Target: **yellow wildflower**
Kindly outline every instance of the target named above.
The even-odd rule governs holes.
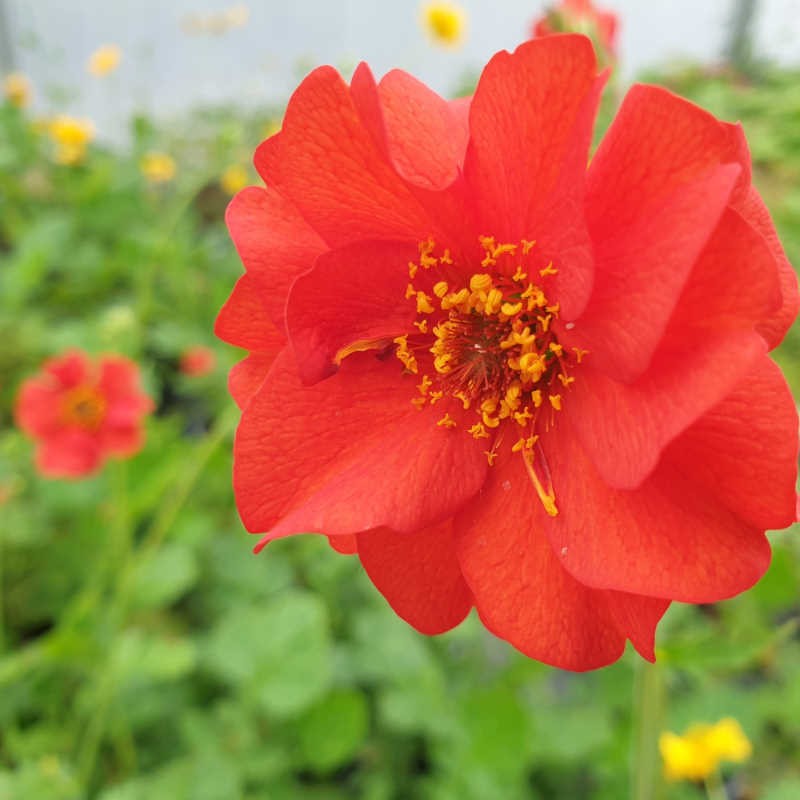
[[[423,26],[431,38],[438,44],[446,46],[456,46],[464,39],[466,28],[466,15],[462,8],[450,2],[429,2],[424,5],[422,11],[422,20]]]
[[[177,167],[173,158],[167,154],[159,152],[148,152],[140,159],[140,169],[142,173],[148,181],[155,184],[169,182],[175,177],[177,171]]]
[[[658,743],[664,766],[665,776],[671,780],[701,781],[706,779],[718,769],[721,761],[740,763],[748,759],[752,752],[752,746],[737,721],[731,718],[725,718],[714,724],[695,724],[690,726],[683,735],[667,732],[662,733]]]
[[[82,161],[85,156],[88,143],[94,138],[94,126],[90,121],[78,119],[65,115],[58,115],[50,121],[48,128],[49,136],[56,146],[55,159],[58,163],[66,165],[73,165]]]
[[[6,99],[14,106],[18,108],[23,108],[29,105],[31,97],[31,86],[29,81],[26,76],[21,73],[16,72],[7,75],[3,81],[3,93]]]
[[[100,47],[91,55],[87,63],[87,69],[89,73],[97,77],[104,76],[116,70],[120,63],[122,56],[122,52],[118,45],[112,44],[108,44]]]
[[[244,166],[237,163],[226,168],[220,176],[220,184],[223,190],[229,195],[233,195],[248,185],[248,173]]]

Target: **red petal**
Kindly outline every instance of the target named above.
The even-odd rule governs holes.
[[[772,253],[778,268],[782,301],[780,307],[769,319],[760,323],[758,330],[765,337],[771,350],[780,343],[796,317],[800,306],[800,296],[797,276],[789,261],[781,244],[768,211],[757,191],[751,186],[743,197],[734,203],[734,207],[755,230],[764,238]]]
[[[672,463],[662,463],[641,487],[632,491],[613,489],[604,482],[569,429],[568,420],[562,419],[543,439],[559,514],[553,518],[540,511],[538,515],[563,566],[578,580],[590,586],[695,603],[714,602],[742,592],[758,580],[769,565],[770,549],[764,533],[739,519],[702,486],[694,483]]]
[[[234,365],[230,371],[228,378],[228,389],[236,404],[242,409],[246,406],[262,385],[279,350],[272,353],[255,353]]]
[[[365,238],[403,238],[418,241],[433,232],[431,220],[416,201],[406,185],[389,164],[359,115],[347,85],[332,67],[321,67],[310,74],[295,92],[288,105],[281,134],[269,140],[269,148],[261,157],[267,182],[292,201],[317,232],[334,247]],[[278,165],[276,171],[269,168],[273,163]]]
[[[228,206],[226,220],[233,241],[249,275],[258,284],[258,295],[269,315],[279,328],[283,326],[284,307],[289,288],[297,275],[310,269],[318,255],[326,249],[324,243],[302,218],[295,207],[270,188],[248,187],[237,194]]]
[[[25,432],[34,436],[46,436],[63,427],[61,411],[61,406],[64,390],[56,386],[49,376],[38,376],[23,381],[15,406],[15,419],[18,426]]]
[[[43,371],[54,378],[60,386],[67,389],[75,387],[90,380],[93,372],[93,365],[86,354],[77,350],[72,350],[45,362]]]
[[[638,598],[590,589],[577,581],[561,567],[549,544],[537,516],[540,506],[520,458],[511,457],[503,464],[498,463],[491,471],[484,490],[455,520],[460,533],[459,558],[464,576],[474,595],[476,607],[487,628],[530,657],[561,668],[582,671],[600,667],[617,660],[624,650],[626,635],[630,635],[648,656],[656,623],[666,606],[649,598]]]
[[[358,534],[358,553],[367,574],[398,615],[423,634],[434,635],[450,630],[463,620],[472,606],[472,596],[461,574],[456,554],[452,520],[404,535],[384,528]]]
[[[99,447],[102,452],[120,457],[129,457],[139,452],[144,444],[144,431],[141,425],[134,427],[107,427],[98,433]]]
[[[102,456],[97,438],[90,433],[73,429],[61,431],[49,437],[40,444],[36,458],[37,465],[42,474],[49,477],[62,477],[75,478],[84,476],[96,471],[102,463]]]
[[[580,324],[599,367],[620,380],[631,381],[643,373],[651,359],[692,268],[711,235],[744,168],[732,126],[726,126],[693,105],[658,88],[638,86],[631,89],[592,162],[588,175],[587,216],[595,250],[596,282],[593,298]]]
[[[408,331],[415,316],[415,308],[405,297],[405,290],[409,282],[408,264],[419,256],[417,247],[406,243],[386,242],[361,242],[326,253],[318,259],[313,270],[297,279],[292,288],[287,305],[287,328],[296,356],[301,379],[309,385],[336,372],[335,356],[341,348],[362,340],[392,339]]]
[[[692,483],[720,501],[741,518],[760,529],[780,529],[795,522],[798,445],[798,416],[791,393],[778,367],[766,356],[757,361],[734,390],[670,445],[664,455],[664,461],[670,463]]]
[[[494,235],[500,242],[534,238],[545,264],[551,258],[564,267],[556,277],[557,295],[564,315],[568,320],[580,314],[591,291],[592,269],[591,247],[583,219],[582,205],[589,145],[599,94],[605,79],[597,79],[595,53],[588,39],[580,36],[563,36],[535,40],[521,45],[512,55],[504,51],[494,56],[483,72],[469,110],[471,137],[465,165],[466,177],[477,193],[482,232]]]
[[[269,317],[256,281],[249,274],[245,274],[237,282],[230,296],[220,311],[215,323],[215,333],[219,338],[232,344],[252,351],[275,352],[285,344],[285,338],[278,330]]]
[[[356,535],[343,535],[327,537],[330,547],[341,554],[351,555],[358,553],[358,544]]]
[[[356,532],[385,526],[406,533],[446,519],[479,490],[488,467],[480,446],[462,430],[446,430],[435,424],[447,409],[455,418],[456,409],[432,408],[419,412],[411,404],[418,378],[401,374],[401,365],[393,357],[383,361],[367,353],[348,356],[337,374],[308,388],[301,384],[291,355],[284,351],[276,360],[264,385],[245,409],[235,442],[234,483],[239,510],[248,531],[270,531],[265,540],[302,531],[316,531],[331,535]]]
[[[583,445],[604,478],[616,488],[634,488],[652,471],[665,445],[724,397],[746,372],[753,358],[763,352],[763,341],[753,328],[771,314],[780,299],[774,260],[765,242],[735,211],[727,210],[690,276],[647,372],[632,384],[618,383],[595,370],[594,351],[587,357],[585,374],[577,375],[570,401],[570,414]],[[582,346],[591,347],[582,339],[583,327],[580,321],[572,333]]]

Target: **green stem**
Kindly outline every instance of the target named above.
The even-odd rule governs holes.
[[[715,769],[713,773],[706,778],[704,785],[708,800],[728,800],[728,795],[726,790],[719,770]]]
[[[634,738],[632,752],[631,777],[631,800],[655,800],[659,793],[661,784],[658,749],[658,738],[662,728],[664,693],[660,667],[640,659],[637,663],[634,685]]]

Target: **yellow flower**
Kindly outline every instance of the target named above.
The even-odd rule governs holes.
[[[455,46],[464,39],[466,27],[466,15],[460,7],[450,2],[429,2],[424,5],[422,11],[422,25],[436,43],[446,46]]]
[[[4,78],[3,83],[3,93],[7,100],[13,105],[18,108],[26,107],[30,103],[31,95],[31,86],[29,80],[21,73],[11,73]]]
[[[725,718],[713,725],[705,724],[695,724],[690,726],[682,736],[671,732],[662,733],[658,743],[664,766],[665,776],[671,780],[681,780],[700,781],[704,780],[717,770],[721,761],[740,763],[748,759],[752,752],[752,746],[737,721],[731,718]]]
[[[66,165],[73,165],[82,161],[85,156],[88,143],[94,138],[94,127],[90,121],[78,119],[65,115],[59,115],[50,121],[48,128],[49,136],[56,146],[55,159],[58,163]]]
[[[239,164],[234,164],[225,169],[220,177],[220,185],[227,194],[234,195],[243,188],[248,185],[248,174],[246,168]]]
[[[177,167],[173,158],[167,154],[158,152],[148,152],[140,159],[140,169],[142,173],[148,181],[155,184],[168,182],[174,178],[177,171]]]
[[[118,45],[112,44],[108,44],[100,47],[91,55],[87,63],[87,69],[89,73],[97,77],[104,76],[116,70],[120,63],[122,56],[122,52]]]

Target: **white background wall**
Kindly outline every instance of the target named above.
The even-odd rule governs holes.
[[[546,4],[540,0],[460,0],[470,17],[469,37],[462,48],[450,52],[430,46],[418,26],[418,0],[251,0],[249,23],[222,36],[185,34],[180,25],[187,15],[222,10],[236,4],[237,0],[3,0],[11,30],[17,67],[30,74],[39,88],[38,100],[41,110],[65,109],[92,117],[105,137],[118,138],[134,108],[161,115],[199,103],[227,101],[248,106],[282,101],[309,67],[323,62],[344,66],[365,58],[378,75],[395,65],[409,70],[445,94],[467,69],[477,70],[495,50],[513,47],[526,37],[530,22]],[[713,61],[722,50],[733,0],[600,0],[601,5],[616,10],[622,18],[621,59],[624,76],[629,79],[647,65],[681,57]],[[800,0],[761,0],[756,44],[761,54],[800,64]],[[92,80],[85,72],[85,60],[98,44],[117,42],[124,50],[124,61],[118,72],[103,81]],[[47,98],[57,89],[58,100]]]

